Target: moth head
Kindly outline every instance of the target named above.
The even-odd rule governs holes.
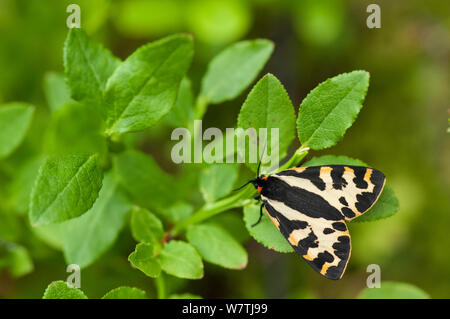
[[[265,185],[267,180],[267,176],[261,175],[250,181],[253,186],[260,192],[261,190]]]

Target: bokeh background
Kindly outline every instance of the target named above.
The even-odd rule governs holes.
[[[374,1],[304,0],[129,0],[125,1],[91,0],[0,0],[0,103],[15,101],[29,102],[37,107],[32,129],[22,146],[9,158],[0,162],[0,199],[16,169],[42,148],[42,136],[49,121],[49,110],[44,87],[44,78],[48,71],[63,72],[62,49],[66,33],[67,5],[75,2],[81,6],[81,24],[88,34],[123,59],[143,44],[176,32],[188,32],[194,35],[196,52],[189,74],[197,91],[202,76],[210,59],[229,44],[242,39],[267,38],[275,42],[275,50],[264,71],[275,74],[285,86],[296,108],[309,91],[325,79],[343,72],[359,69],[370,71],[371,82],[364,106],[355,123],[337,146],[314,155],[326,154],[345,155],[360,159],[383,171],[399,198],[400,208],[397,214],[385,220],[350,225],[353,247],[351,260],[345,277],[337,282],[325,280],[312,271],[297,255],[271,252],[249,238],[246,245],[249,255],[249,266],[243,271],[226,270],[207,264],[204,279],[197,281],[172,280],[169,284],[206,297],[287,298],[354,298],[365,285],[367,264],[380,264],[382,279],[411,283],[426,291],[433,298],[450,298],[450,187],[449,98],[450,1],[377,1],[381,8],[381,29],[368,29],[366,6]],[[67,276],[63,254],[38,239],[26,224],[26,218],[14,219],[4,209],[0,214],[0,237],[2,241],[16,242],[26,249],[32,262],[20,277],[0,268],[0,298],[40,298],[46,286],[53,280],[64,280]],[[147,290],[150,296],[155,293],[152,281],[130,266],[125,257],[134,249],[129,231],[125,230],[109,252],[82,272],[82,289],[89,297],[100,297],[111,289],[121,285],[137,286]],[[151,142],[144,143],[143,149],[152,153],[163,168],[169,171],[178,169],[170,162],[170,130],[162,125],[145,132]],[[233,127],[248,90],[234,101],[211,107],[205,117],[206,126]]]

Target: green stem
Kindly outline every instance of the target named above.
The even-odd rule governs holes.
[[[208,98],[205,95],[199,94],[196,100],[195,107],[195,119],[199,120],[203,118],[203,117],[206,112],[209,102]]]
[[[294,167],[308,154],[309,148],[307,147],[300,147],[294,154],[286,163],[279,167],[280,168],[276,171],[279,172],[289,168]]]
[[[125,144],[124,143],[119,136],[110,136],[107,140],[108,151],[111,153],[113,153],[117,154],[123,152],[126,148]]]
[[[220,213],[228,210],[234,208],[242,206],[247,202],[248,198],[256,195],[256,190],[251,187],[246,187],[237,193],[216,202],[206,204],[195,213],[189,218],[185,220],[174,226],[171,232],[171,236],[175,236],[185,229],[189,226],[203,221],[212,217]]]
[[[157,298],[160,299],[165,299],[167,298],[166,293],[166,287],[163,273],[161,271],[161,274],[157,277],[156,277],[155,281],[157,293]]]
[[[197,120],[202,120],[207,109],[209,104],[209,99],[205,96],[200,94],[196,99],[195,106],[195,110],[194,119],[195,120],[188,124],[188,129],[191,133],[193,138],[195,135],[200,133],[195,131],[194,130],[194,121]]]

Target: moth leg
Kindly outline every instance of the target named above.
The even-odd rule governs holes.
[[[260,215],[258,221],[252,225],[252,227],[256,226],[261,220],[263,214],[263,210],[262,210],[264,206],[264,203],[262,203],[260,207]]]

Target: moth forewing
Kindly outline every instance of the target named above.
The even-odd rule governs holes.
[[[256,179],[254,184],[259,191],[267,213],[276,226],[298,254],[304,258],[317,272],[329,279],[340,279],[345,271],[351,252],[350,236],[345,221],[358,217],[371,208],[378,198],[385,184],[385,176],[380,172],[372,168],[346,165],[329,165],[325,166],[301,167],[285,170],[275,174]]]

